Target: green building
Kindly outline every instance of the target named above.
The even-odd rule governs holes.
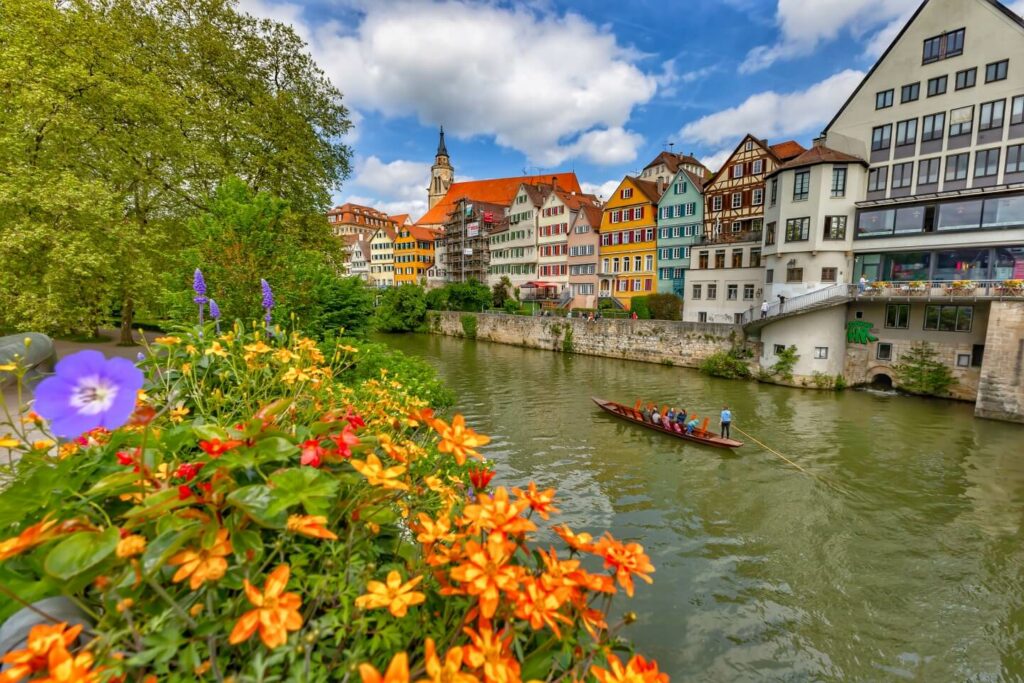
[[[681,168],[674,176],[662,195],[658,205],[657,234],[657,265],[658,273],[657,292],[662,293],[673,293],[683,297],[685,274],[690,264],[690,248],[700,239],[704,218],[703,182],[695,173]]]

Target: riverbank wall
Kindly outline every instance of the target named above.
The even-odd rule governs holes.
[[[428,329],[433,333],[456,337],[470,338],[537,349],[568,352],[685,367],[697,367],[705,359],[713,354],[746,344],[742,328],[737,325],[654,320],[608,319],[592,321],[579,318],[530,317],[501,314],[446,312],[429,312]]]

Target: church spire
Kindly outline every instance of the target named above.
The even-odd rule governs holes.
[[[445,142],[443,124],[440,128],[439,142],[436,154],[438,156],[448,156]]]

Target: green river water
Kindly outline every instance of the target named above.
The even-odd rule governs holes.
[[[595,357],[577,356],[435,336],[385,336],[387,344],[429,361],[458,395],[457,408],[477,430],[494,437],[485,454],[498,463],[496,484],[521,485],[530,479],[558,489],[564,520],[577,530],[611,530],[617,538],[641,541],[657,568],[653,587],[639,582],[635,600],[620,598],[618,608],[636,610],[640,619],[625,632],[678,681],[1024,681],[1024,427],[975,419],[972,405],[859,391],[828,393],[711,379],[692,370]],[[713,416],[724,402],[734,410],[734,424],[806,468],[806,475],[751,442],[732,454],[671,439],[605,415],[590,401],[591,395],[632,403],[639,396]]]

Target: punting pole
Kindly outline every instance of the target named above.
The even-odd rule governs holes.
[[[734,426],[732,428],[763,448],[778,457],[786,463],[793,467],[810,476],[821,479],[823,478],[807,470],[797,463],[791,460],[784,455],[768,446],[738,427]]]

